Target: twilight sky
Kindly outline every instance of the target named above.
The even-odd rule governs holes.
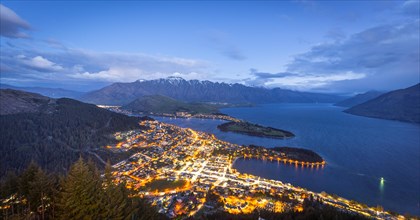
[[[55,87],[85,91],[99,88],[114,82],[130,82],[140,79],[151,79],[179,76],[185,78],[244,84],[253,86],[276,87],[305,91],[344,93],[362,92],[373,89],[380,90],[389,90],[407,87],[419,83],[419,47],[419,0],[395,1],[322,1],[298,0],[294,1],[198,2],[173,2],[93,1],[89,2],[75,1],[56,2],[50,1],[1,1],[0,8],[1,29],[0,36],[0,79],[1,83],[19,86],[32,86]]]

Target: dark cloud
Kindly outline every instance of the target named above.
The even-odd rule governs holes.
[[[266,78],[264,79],[271,78],[282,78],[292,76],[298,76],[299,74],[288,72],[273,73],[257,72],[253,72],[253,75],[259,78]]]
[[[0,5],[0,35],[5,37],[12,38],[28,38],[29,36],[24,32],[21,30],[28,30],[31,28],[29,24],[24,20],[18,16],[15,12],[5,6],[1,4]]]
[[[277,73],[268,73],[253,71],[252,73],[255,77],[248,81],[252,83],[261,83],[266,86],[277,86],[301,89],[341,91],[365,91],[373,89],[380,90],[387,90],[401,88],[412,85],[419,82],[419,47],[419,19],[391,25],[385,25],[374,27],[353,35],[342,41],[336,41],[332,43],[324,43],[313,47],[307,52],[296,56],[292,62],[288,64],[285,72]]]
[[[270,84],[274,84],[275,88],[277,86],[282,86],[274,81],[276,81],[276,80],[288,77],[296,76],[299,74],[287,72],[273,73],[264,72],[260,72],[256,69],[252,68],[250,70],[250,75],[254,77],[248,78],[243,80],[243,83],[247,85],[259,87],[270,87]]]
[[[4,72],[13,72],[13,69],[8,66],[4,64],[1,64],[0,62],[0,74]]]

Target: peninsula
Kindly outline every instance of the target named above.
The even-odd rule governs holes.
[[[277,161],[280,156],[284,158],[279,159],[284,161],[285,158],[287,158],[286,162],[292,163],[307,164],[315,165],[321,163],[321,164],[325,163],[324,159],[320,155],[313,151],[308,149],[292,147],[281,147],[267,148],[262,146],[250,145],[245,147],[246,151],[243,155],[245,158],[248,157],[265,159],[267,158],[271,160],[275,159]]]
[[[253,124],[249,122],[243,121],[232,121],[217,126],[218,129],[224,132],[232,132],[254,136],[260,137],[275,138],[281,139],[290,138],[295,136],[293,133],[288,131],[270,127],[265,127],[257,124]]]

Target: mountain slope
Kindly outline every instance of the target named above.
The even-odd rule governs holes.
[[[0,90],[1,97],[0,102],[0,115],[4,115],[22,113],[33,113],[41,111],[45,111],[49,103],[53,104],[56,100],[37,94],[33,93],[29,93],[17,90],[5,89],[7,90]]]
[[[348,109],[345,112],[356,115],[378,118],[404,121],[409,122],[420,123],[420,83],[408,88],[392,91],[382,95],[376,98]]]
[[[102,147],[115,141],[111,134],[117,131],[136,129],[141,129],[137,123],[140,119],[119,114],[68,98],[54,99],[31,93],[6,89],[8,90],[0,90],[0,106],[1,110],[0,121],[0,176],[10,170],[20,170],[25,168],[32,159],[47,170],[65,172],[72,163],[78,159],[81,154],[86,158],[91,158],[99,164],[96,154],[105,160],[112,159],[118,155],[113,154]]]
[[[54,88],[34,87],[21,87],[13,86],[5,84],[0,84],[0,89],[11,89],[18,90],[35,93],[38,93],[44,96],[55,98],[71,98],[75,99],[81,97],[81,96],[86,93],[82,92],[69,90],[58,88]]]
[[[176,100],[165,96],[159,95],[154,95],[150,96],[144,96],[137,99],[124,106],[122,108],[136,112],[151,113],[151,112],[156,113],[167,113],[172,114],[177,112],[202,113],[217,113],[218,111],[217,107],[213,105],[208,104],[196,103],[187,103]]]
[[[239,84],[230,84],[206,81],[192,80],[187,81],[181,78],[169,77],[170,78],[145,81],[137,81],[130,83],[116,83],[98,90],[88,93],[81,97],[81,100],[89,103],[113,105],[124,105],[140,97],[150,95],[161,95],[170,97],[179,100],[187,102],[210,102],[233,103],[264,103],[287,102],[336,102],[342,99],[338,96],[323,94],[301,92],[279,89],[280,88],[272,89],[250,87]]]
[[[334,106],[348,107],[352,107],[358,105],[375,98],[383,94],[383,92],[375,91],[368,91],[368,92],[360,94],[358,94],[352,97],[339,102],[333,105],[336,105]]]

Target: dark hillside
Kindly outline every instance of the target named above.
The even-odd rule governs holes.
[[[345,110],[345,112],[356,115],[385,119],[402,121],[416,123],[420,123],[420,84],[416,84],[416,85],[403,89],[391,91],[376,98],[361,104],[355,106],[349,109]]]
[[[141,129],[138,124],[139,118],[130,117],[99,108],[93,105],[66,98],[58,99],[53,99],[34,94],[23,92],[17,92],[13,90],[0,90],[0,102],[1,112],[9,113],[0,115],[0,176],[10,170],[22,170],[33,160],[46,170],[64,172],[81,155],[92,158],[99,164],[103,163],[98,159],[99,155],[103,160],[112,159],[117,156],[101,147],[115,141],[112,136],[113,132],[135,129]],[[15,110],[16,114],[12,114],[11,110]],[[38,103],[34,108],[32,103]]]

